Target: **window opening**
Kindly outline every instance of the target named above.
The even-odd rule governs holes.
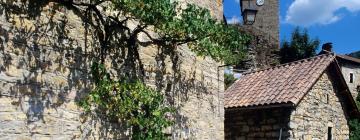
[[[332,127],[328,127],[328,139],[326,140],[332,140]]]

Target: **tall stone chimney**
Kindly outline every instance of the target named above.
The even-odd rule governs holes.
[[[327,42],[329,43],[326,43],[322,45],[322,49],[320,53],[319,54],[319,55],[329,53],[334,51],[332,49],[333,47],[331,42]]]
[[[330,42],[323,44],[322,49],[324,51],[332,52],[332,43]]]

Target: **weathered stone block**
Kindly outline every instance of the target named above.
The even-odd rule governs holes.
[[[9,13],[9,19],[5,19],[5,11],[0,12],[0,129],[1,139],[104,139],[108,138],[118,139],[127,136],[128,132],[104,122],[91,118],[82,118],[82,110],[76,105],[76,101],[83,97],[93,89],[94,84],[91,80],[90,73],[90,67],[96,55],[99,44],[92,27],[86,29],[81,18],[73,10],[66,10],[65,6],[62,10],[52,12],[54,4],[50,4],[44,7],[37,17],[29,18],[24,15]],[[186,45],[176,48],[174,58],[163,52],[162,47],[152,45],[139,47],[140,59],[146,70],[144,80],[149,86],[166,93],[168,102],[179,109],[175,117],[176,122],[171,131],[173,139],[224,139],[224,129],[223,122],[224,118],[223,101],[223,69],[217,67],[221,64],[209,58],[197,57]],[[125,54],[118,50],[106,58],[106,66],[115,78],[124,70],[123,66]],[[219,19],[223,18],[221,2],[214,1],[185,0],[212,10],[213,16]],[[136,27],[135,22],[130,21],[128,26]],[[17,7],[20,2],[10,3]]]

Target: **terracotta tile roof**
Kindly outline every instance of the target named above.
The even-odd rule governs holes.
[[[225,93],[225,108],[244,107],[259,106],[264,105],[281,104],[288,103],[297,104],[305,94],[312,86],[326,69],[330,63],[334,61],[335,55],[333,54],[324,54],[315,57],[281,65],[267,69],[245,74],[230,87]]]
[[[360,63],[360,59],[345,55],[337,55],[337,57],[343,59],[357,63]]]

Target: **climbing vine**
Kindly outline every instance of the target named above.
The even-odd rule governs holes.
[[[85,27],[91,27],[99,43],[98,63],[94,63],[92,67],[92,77],[96,87],[83,99],[78,103],[88,114],[95,113],[102,115],[113,121],[124,124],[131,131],[132,139],[166,139],[162,130],[172,124],[168,117],[174,110],[164,104],[164,96],[160,93],[145,85],[141,78],[144,74],[138,49],[143,44],[153,44],[174,51],[176,47],[185,44],[194,52],[200,56],[209,56],[215,60],[224,62],[228,64],[235,64],[242,60],[246,55],[246,44],[251,40],[249,36],[239,31],[236,27],[228,26],[212,18],[208,10],[191,4],[184,5],[172,0],[90,0],[86,2],[74,0],[21,0],[24,5],[28,5],[27,10],[23,10],[15,11],[14,5],[10,5],[14,0],[6,0],[6,2],[0,2],[4,9],[15,14],[26,14],[30,16],[40,15],[41,9],[51,2],[53,6],[54,10],[65,8],[72,11],[79,16]],[[106,56],[112,52],[111,49],[126,49],[126,59],[124,64],[130,67],[133,71],[127,72],[117,80],[113,79],[103,66],[106,60]],[[143,34],[148,37],[150,41],[144,42],[138,39],[139,34]],[[135,28],[128,28],[128,22],[136,23]],[[140,68],[141,73],[133,72]],[[107,11],[113,14],[103,14]],[[152,35],[154,31],[157,35]],[[117,45],[112,45],[115,41]]]
[[[166,138],[163,132],[164,129],[173,123],[168,119],[173,111],[173,109],[164,105],[164,96],[160,93],[148,87],[142,82],[140,80],[130,79],[115,80],[110,77],[103,65],[96,63],[92,64],[92,77],[93,75],[96,88],[89,93],[87,97],[80,101],[79,104],[88,114],[94,113],[100,114],[107,117],[107,119],[113,122],[120,123],[124,125],[126,129],[131,130],[131,135],[132,139],[142,140],[145,139],[164,139]]]
[[[129,14],[140,20],[140,24],[147,25],[153,25],[158,33],[160,34],[161,38],[152,40],[159,42],[164,42],[170,44],[178,44],[187,43],[195,53],[201,56],[209,56],[216,60],[232,64],[239,62],[245,55],[245,46],[251,37],[239,31],[236,27],[228,26],[219,22],[212,18],[208,9],[201,8],[192,4],[188,4],[183,10],[178,2],[173,2],[170,0],[115,0],[113,8],[117,10],[121,10],[128,14]]]

